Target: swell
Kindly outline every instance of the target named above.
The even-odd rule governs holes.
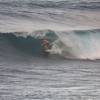
[[[90,0],[92,1],[85,1],[81,0],[77,1],[72,1],[66,0],[68,1],[62,0],[58,0],[60,1],[55,0],[55,1],[50,0],[48,1],[44,0],[40,1],[36,0],[38,1],[33,0],[32,2],[31,0],[25,1],[27,0],[22,1],[18,1],[14,0],[16,1],[9,1],[3,2],[5,1],[0,1],[0,5],[2,6],[15,7],[13,8],[22,7],[24,8],[25,7],[37,9],[35,8],[58,8],[56,9],[62,8],[77,9],[88,9],[92,10],[90,9],[94,10],[92,9],[96,10],[95,9],[99,10],[100,8],[100,1],[97,0],[95,1]]]

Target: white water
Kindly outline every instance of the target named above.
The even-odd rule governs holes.
[[[63,42],[60,44],[61,43],[57,43],[59,49],[62,50],[62,54],[60,54],[65,56],[66,57],[68,56],[69,57],[68,53],[69,55],[70,53],[70,58],[72,55],[72,59],[74,56],[75,58],[88,59],[99,59],[100,57],[100,43],[99,45],[100,41],[100,35],[98,31],[83,31],[83,33],[81,33],[82,31],[78,34],[78,33],[74,31],[70,31],[68,32],[64,32],[59,34],[59,35],[57,34],[59,37],[60,42]]]

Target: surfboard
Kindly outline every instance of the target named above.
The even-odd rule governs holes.
[[[49,52],[46,50],[43,51],[43,56],[48,57],[50,53],[51,52]]]
[[[51,53],[51,47],[49,46],[47,47],[43,46],[43,55],[46,56],[50,55]]]
[[[50,54],[51,50],[52,49],[46,49],[45,52],[49,52]]]

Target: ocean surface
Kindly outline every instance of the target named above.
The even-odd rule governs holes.
[[[0,0],[0,100],[99,100],[100,98],[100,0]],[[46,38],[50,43],[51,48],[49,51],[49,56],[47,57],[43,55],[43,49],[41,45],[41,41]]]

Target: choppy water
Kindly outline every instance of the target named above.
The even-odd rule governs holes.
[[[91,61],[71,60],[64,60],[52,58],[53,59],[37,58],[31,57],[30,59],[26,58],[20,59],[20,62],[17,58],[16,61],[11,61],[6,59],[6,65],[3,61],[0,65],[0,100],[99,100],[100,96],[100,77],[99,79],[100,73],[100,61]]]

